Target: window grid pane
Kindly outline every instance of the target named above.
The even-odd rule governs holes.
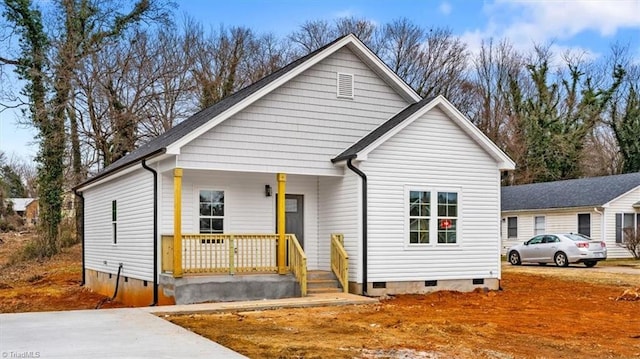
[[[437,240],[439,244],[448,244],[457,243],[457,223],[458,201],[458,194],[454,192],[438,192],[437,201],[438,199],[438,225]]]
[[[207,234],[214,233],[223,233],[224,213],[224,191],[206,190],[200,190],[199,195],[199,232]]]
[[[430,202],[431,199],[430,192],[418,191],[410,191],[409,198],[409,219],[410,223],[409,234],[409,243],[414,244],[429,244]]]

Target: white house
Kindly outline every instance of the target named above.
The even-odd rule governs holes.
[[[631,257],[630,253],[624,246],[624,229],[640,228],[640,172],[625,174],[505,187],[502,188],[502,223],[501,234],[504,253],[509,246],[522,242],[538,234],[567,232],[580,233],[606,242],[609,258],[620,258]]]
[[[75,189],[84,199],[84,269],[86,286],[111,295],[120,268],[119,299],[136,304],[183,302],[304,295],[324,279],[315,279],[318,271],[333,271],[344,290],[371,295],[425,292],[442,289],[471,290],[477,287],[498,288],[500,277],[500,176],[502,170],[512,170],[515,164],[443,97],[422,99],[354,36],[347,34],[198,113],[118,161]],[[213,297],[194,298],[212,292]],[[263,275],[240,275],[257,271]]]

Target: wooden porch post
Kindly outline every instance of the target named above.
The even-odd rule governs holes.
[[[286,181],[286,174],[282,173],[277,173],[278,190],[277,199],[278,206],[277,210],[278,226],[277,230],[278,236],[278,254],[277,259],[278,263],[278,274],[286,274],[286,265],[285,261],[286,253],[285,230],[286,230],[285,223],[285,203]]]
[[[175,278],[179,278],[183,276],[182,258],[182,240],[181,221],[182,217],[181,204],[182,180],[183,172],[183,168],[175,168],[174,171],[174,234],[173,241],[174,239],[173,268],[173,275]]]

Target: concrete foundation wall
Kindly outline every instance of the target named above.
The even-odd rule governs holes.
[[[119,280],[118,291],[115,300],[127,305],[139,307],[144,306],[149,306],[153,300],[153,282],[127,277],[121,275]],[[114,274],[100,272],[93,270],[85,269],[85,286],[95,292],[106,296],[110,298],[114,294],[117,276]],[[175,304],[174,298],[165,296],[164,297],[162,288],[159,288],[159,292],[158,305],[170,305]]]
[[[486,278],[482,284],[473,284],[473,279],[455,280],[438,280],[435,286],[426,286],[424,281],[381,282],[380,284],[384,283],[385,288],[373,288],[373,283],[369,281],[367,294],[370,296],[378,296],[402,294],[422,294],[445,290],[464,292],[469,292],[479,288],[485,288],[489,290],[499,290],[500,280],[493,278]],[[362,283],[349,282],[349,293],[362,294]]]
[[[279,275],[265,274],[229,276],[211,276],[174,278],[170,275],[162,274],[160,278],[160,284],[163,289],[163,296],[175,298],[176,304],[190,304],[208,302],[220,302],[286,298],[293,297],[299,297],[301,293],[300,286],[293,275]]]

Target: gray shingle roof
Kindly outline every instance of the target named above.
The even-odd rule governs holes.
[[[76,187],[77,188],[95,181],[109,174],[162,152],[170,145],[179,140],[220,114],[238,103],[301,65],[335,43],[350,35],[345,35],[310,53],[294,61],[274,72],[266,76],[254,83],[242,89],[214,104],[198,112],[177,125],[108,166],[95,176]]]
[[[605,204],[640,185],[640,172],[626,174],[569,180],[502,187],[501,203],[502,211],[525,210],[558,208],[600,206]]]
[[[348,159],[354,157],[361,151],[401,123],[422,108],[431,102],[435,97],[429,97],[423,99],[416,103],[411,104],[390,119],[388,120],[371,132],[347,149],[331,160],[332,162],[336,162]]]

